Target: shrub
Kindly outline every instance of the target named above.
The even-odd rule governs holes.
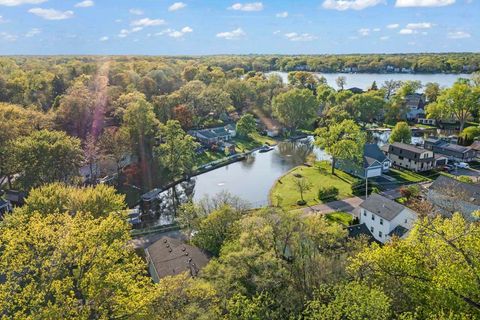
[[[411,186],[403,187],[400,190],[401,195],[408,200],[411,198],[416,198],[420,196],[420,188],[416,185],[409,185]]]
[[[353,183],[351,188],[352,190],[352,194],[356,196],[364,196],[365,194],[365,181],[363,180],[359,180]],[[379,193],[379,189],[380,189],[378,184],[372,181],[368,181],[368,192],[369,196],[372,192],[375,193]]]
[[[331,186],[329,187],[321,187],[318,192],[318,196],[319,200],[331,200],[336,199],[337,195],[338,197],[339,192],[338,188],[334,187],[335,186]]]

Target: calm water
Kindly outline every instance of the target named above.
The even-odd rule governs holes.
[[[324,74],[314,73],[320,76],[324,76],[330,86],[337,88],[335,80],[340,76],[346,76],[346,88],[355,87],[363,89],[368,89],[375,80],[379,88],[385,81],[392,80],[398,80],[402,81],[413,80],[420,80],[424,85],[429,82],[437,82],[443,87],[449,87],[459,78],[469,78],[472,76],[468,74],[380,74],[358,73],[322,73]],[[276,72],[276,71],[269,74],[276,74],[280,75],[285,83],[287,83],[288,73],[286,72]]]
[[[294,142],[282,142],[272,151],[265,153],[256,152],[250,157],[243,161],[234,163],[224,167],[200,175],[195,178],[195,187],[194,200],[198,200],[207,195],[212,196],[222,191],[226,191],[247,201],[254,207],[260,207],[268,204],[268,197],[270,189],[278,178],[292,168],[305,162],[308,155],[313,152],[319,160],[329,160],[330,158],[325,152],[317,148],[313,147],[310,139]]]

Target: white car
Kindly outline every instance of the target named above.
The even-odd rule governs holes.
[[[458,162],[460,163],[456,163],[455,166],[458,168],[463,168],[465,169],[470,168],[469,164],[464,162]]]

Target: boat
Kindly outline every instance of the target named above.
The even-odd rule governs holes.
[[[263,153],[271,151],[275,148],[266,145],[262,147],[259,151],[261,153]]]

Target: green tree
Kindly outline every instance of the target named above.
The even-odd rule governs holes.
[[[440,217],[420,219],[407,238],[402,240],[395,240],[381,247],[377,245],[367,248],[353,260],[351,267],[352,272],[369,283],[379,286],[382,290],[392,301],[392,306],[395,313],[409,312],[418,313],[418,318],[425,318],[430,314],[437,314],[444,311],[460,314],[469,314],[469,318],[477,318],[480,314],[480,283],[479,279],[480,269],[480,225],[468,222],[459,214],[454,214],[452,218],[444,218]]]
[[[170,179],[176,179],[189,172],[193,168],[193,164],[195,157],[195,149],[200,145],[195,142],[193,137],[184,132],[179,122],[175,120],[170,120],[160,126],[160,136],[162,143],[156,147],[155,151],[162,165],[167,168]]]
[[[389,142],[391,143],[396,142],[400,142],[408,144],[410,144],[412,135],[411,130],[409,126],[406,122],[398,122],[393,129],[389,138]]]
[[[104,157],[113,160],[116,166],[117,175],[118,173],[119,175],[121,167],[121,163],[125,158],[131,154],[131,148],[130,139],[128,131],[123,128],[106,128],[103,133],[100,137],[99,142],[101,153]]]
[[[255,132],[256,132],[256,125],[255,118],[250,114],[244,114],[239,120],[236,125],[236,132],[241,136],[245,137],[249,137],[249,135]]]
[[[332,175],[335,171],[335,163],[337,159],[357,161],[361,161],[366,138],[365,134],[361,131],[358,125],[357,126],[353,120],[345,120],[340,123],[334,124],[327,128],[320,128],[316,130],[316,144],[321,148],[325,149],[326,152],[332,156]]]
[[[374,90],[374,93],[357,94],[348,99],[345,103],[345,108],[348,113],[357,121],[362,123],[365,125],[375,119],[379,119],[382,112],[385,106],[385,102],[383,98],[377,95]]]
[[[312,91],[313,92],[315,92],[316,88],[319,84],[320,80],[314,73],[302,71],[297,71],[293,72],[289,72],[288,75],[288,81],[290,85],[296,88],[301,89],[308,89]]]
[[[273,100],[273,110],[274,114],[281,122],[294,131],[295,130],[302,125],[306,124],[309,120],[313,120],[317,109],[317,103],[312,91],[305,89],[292,89],[284,93],[277,95]]]
[[[461,81],[457,81],[452,87],[443,91],[438,97],[436,106],[442,117],[444,119],[452,118],[460,122],[460,131],[463,130],[465,124],[472,115],[473,112],[477,112],[480,108],[480,88],[471,86],[469,83]]]
[[[295,178],[294,181],[294,185],[296,189],[300,194],[301,201],[299,204],[303,205],[306,203],[304,199],[304,193],[312,189],[312,185],[309,181],[302,177],[300,178]]]
[[[316,299],[308,302],[304,315],[306,320],[339,320],[343,319],[356,320],[368,319],[377,320],[384,320],[391,319],[391,309],[390,300],[381,290],[374,288],[370,288],[363,284],[354,282],[342,285],[338,285],[330,292],[323,292],[316,295]]]
[[[21,137],[14,141],[13,148],[16,167],[19,174],[18,181],[25,190],[45,184],[58,181],[67,183],[72,181],[72,178],[79,176],[79,169],[83,159],[83,155],[79,139],[67,136],[64,132],[54,131],[43,130],[34,132],[29,136]]]
[[[338,87],[340,91],[343,91],[345,86],[346,86],[347,82],[346,84],[346,77],[344,76],[340,76],[335,79],[337,80],[335,80]]]
[[[194,244],[218,256],[221,248],[224,242],[229,239],[233,231],[234,223],[242,217],[242,212],[231,207],[227,206],[224,206],[219,209],[212,212],[207,216],[204,217],[199,223],[197,232],[192,240]]]
[[[70,319],[142,318],[149,317],[149,307],[154,293],[151,279],[145,274],[145,264],[129,244],[130,238],[129,232],[130,227],[123,217],[113,214],[97,219],[87,212],[80,212],[74,215],[67,213],[53,215],[48,212],[36,212],[28,216],[19,211],[6,217],[0,227],[0,245],[2,252],[0,256],[0,264],[2,268],[2,281],[0,285],[0,312],[5,318],[18,319],[51,319],[55,318]]]
[[[434,82],[430,82],[425,85],[425,95],[428,102],[431,103],[436,102],[437,99],[441,92],[440,86],[438,83]]]

